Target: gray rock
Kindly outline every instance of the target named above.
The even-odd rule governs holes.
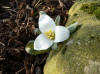
[[[46,62],[44,69],[44,74],[100,74],[100,19],[98,19],[95,15],[95,14],[91,13],[93,14],[88,13],[88,11],[83,11],[85,10],[80,8],[82,8],[84,4],[92,5],[96,3],[100,4],[97,0],[97,3],[95,0],[93,1],[86,1],[82,0],[84,1],[77,1],[72,7],[69,12],[69,16],[70,16],[66,25],[66,27],[74,22],[79,22],[81,25],[82,23],[81,27],[78,28],[77,31],[72,34],[69,40],[65,41],[67,42],[60,43],[57,50],[53,50],[51,51],[49,56]],[[99,4],[97,8],[100,7]]]

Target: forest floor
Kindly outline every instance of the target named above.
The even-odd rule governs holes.
[[[38,28],[39,11],[44,11],[50,16],[54,19],[55,19],[57,15],[60,15],[61,17],[61,22],[60,24],[64,26],[68,18],[68,11],[74,2],[74,0],[61,0],[63,1],[57,0],[7,0],[0,0],[0,74],[26,74],[43,74],[43,68],[44,66],[49,53],[42,54],[36,55],[31,56],[25,52],[25,47],[28,41],[30,40],[34,40],[37,36],[38,35],[34,32],[35,28]]]

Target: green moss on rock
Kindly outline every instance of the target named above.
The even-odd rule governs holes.
[[[83,11],[88,13],[89,14],[94,14],[99,20],[100,18],[100,3],[96,2],[92,3],[88,3],[84,4],[86,3],[82,4],[82,5],[80,9],[83,10]]]
[[[98,8],[94,11],[94,15],[99,19],[100,19],[100,7]]]
[[[91,3],[89,4],[83,4],[81,8],[81,10],[88,12],[89,14],[93,14],[93,13],[95,10],[96,9],[99,7],[100,7],[99,3]]]
[[[45,67],[44,68],[44,74],[99,74],[100,72],[100,22],[96,17],[95,15],[92,15],[88,13],[83,11],[84,10],[80,10],[80,8],[81,8],[83,4],[92,3],[96,2],[94,1],[86,2],[82,1],[84,2],[76,2],[72,7],[69,12],[69,14],[70,16],[66,25],[67,26],[74,22],[75,21],[79,22],[81,25],[80,29],[79,27],[78,30],[74,33],[73,33],[68,41],[60,44],[59,45],[57,50],[53,50],[51,51],[46,63]],[[76,16],[74,15],[77,14]]]

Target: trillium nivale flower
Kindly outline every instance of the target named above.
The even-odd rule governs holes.
[[[54,42],[55,43],[58,43],[68,39],[70,35],[70,32],[66,27],[62,26],[56,26],[56,25],[52,18],[48,16],[45,12],[41,11],[40,10],[40,15],[38,25],[39,23],[39,28],[42,33],[35,39],[34,44],[34,50],[45,50],[52,46]]]

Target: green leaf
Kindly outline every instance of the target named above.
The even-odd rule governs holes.
[[[60,16],[58,15],[55,20],[55,23],[57,26],[60,25]]]
[[[74,23],[70,25],[67,27],[71,34],[72,33],[73,33],[79,25],[79,23],[77,22],[75,23]]]
[[[57,43],[54,43],[52,46],[53,51],[54,50],[57,49],[58,45],[57,47]]]
[[[42,50],[38,51],[40,50],[36,51],[38,50],[34,50],[34,40],[30,40],[27,44],[25,48],[25,50],[28,54],[33,55],[43,54],[48,52],[52,49]]]

